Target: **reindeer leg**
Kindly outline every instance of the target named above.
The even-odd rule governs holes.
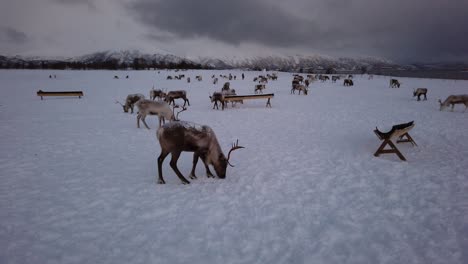
[[[192,179],[196,179],[197,178],[195,174],[195,171],[196,167],[199,157],[198,153],[195,152],[193,158],[193,166],[189,177]]]
[[[172,152],[172,157],[170,163],[170,165],[176,174],[182,182],[184,184],[190,184],[190,183],[182,174],[179,170],[177,166],[177,162],[179,157],[181,153],[180,151],[175,151],[177,152]]]
[[[162,175],[162,165],[164,160],[169,153],[162,150],[160,155],[157,160],[158,162],[158,184],[165,184],[165,182]]]
[[[142,116],[141,119],[143,123],[147,129],[150,129],[145,120],[146,116]]]
[[[141,114],[138,114],[137,117],[137,128],[140,128],[140,122]]]
[[[188,104],[189,107],[190,105],[189,99],[186,99],[186,100]],[[185,101],[184,104],[185,106]]]

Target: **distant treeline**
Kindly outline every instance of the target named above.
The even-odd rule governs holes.
[[[173,62],[165,62],[151,61],[149,62],[143,59],[136,59],[131,63],[121,63],[117,60],[108,60],[101,62],[59,61],[48,61],[44,60],[38,61],[37,60],[31,61],[8,61],[0,62],[0,69],[45,69],[64,70],[68,69],[77,70],[123,70],[132,69],[137,70],[160,69],[212,69],[211,67],[187,61],[183,61],[175,63]]]

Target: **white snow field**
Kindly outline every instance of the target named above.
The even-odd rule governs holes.
[[[222,88],[223,79],[213,86],[210,75],[232,73],[240,77],[241,71],[188,71],[182,72],[128,71],[52,71],[2,70],[0,78],[0,264],[86,263],[327,263],[468,264],[468,112],[463,105],[457,105],[454,111],[439,111],[437,100],[452,94],[468,94],[468,81],[398,78],[403,83],[400,89],[389,89],[389,77],[354,76],[355,87],[344,87],[341,82],[313,82],[308,96],[290,94],[292,73],[279,73],[279,81],[269,81],[265,93],[275,93],[271,108],[265,108],[266,100],[250,100],[234,108],[214,111],[207,95]],[[191,106],[179,116],[183,120],[209,125],[215,132],[225,155],[236,138],[245,148],[232,153],[233,168],[229,167],[226,179],[208,179],[200,161],[197,168],[198,179],[184,186],[169,166],[170,156],[164,161],[163,172],[167,185],[157,185],[157,157],[161,149],[156,138],[157,117],[146,117],[151,130],[136,127],[136,114],[125,114],[115,100],[123,101],[129,93],[142,93],[147,97],[153,84],[157,88],[186,89]],[[376,126],[386,132],[392,125],[415,120],[415,128],[409,132],[419,146],[406,143],[397,145],[408,161],[402,161],[394,154],[372,156],[381,143],[373,132]],[[245,72],[247,79],[230,81],[239,94],[253,94],[253,78],[262,72]],[[83,90],[84,98],[46,97],[42,102],[35,92],[39,91]],[[192,164],[192,154],[184,152],[178,162],[179,169],[188,177]],[[428,100],[417,102],[412,96],[413,88],[428,87]],[[184,74],[191,77],[192,83],[181,80],[166,80],[166,75]],[[203,82],[195,81],[195,75],[203,75]],[[49,79],[50,74],[57,74],[57,79]]]

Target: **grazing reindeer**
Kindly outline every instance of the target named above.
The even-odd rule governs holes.
[[[308,90],[304,85],[296,84],[298,85],[293,85],[291,90],[291,94],[295,94],[295,90],[297,90],[300,92],[297,94],[301,95],[300,94],[302,90],[305,96],[306,95],[308,94]]]
[[[423,95],[424,95],[424,100],[427,100],[427,95],[426,97],[427,92],[427,88],[416,88],[418,89],[414,89],[413,93],[413,97],[417,96],[418,97],[417,101],[420,101],[420,96]]]
[[[352,79],[344,79],[344,81],[343,85],[346,86],[353,86],[354,84]]]
[[[123,111],[126,113],[128,113],[129,108],[131,110],[131,114],[133,114],[134,104],[140,100],[143,99],[145,99],[144,95],[140,94],[129,94],[126,99],[125,101],[125,105],[122,104],[118,101],[115,102],[119,104],[123,107]]]
[[[214,78],[213,80],[213,84],[216,85],[218,81],[218,78]]]
[[[176,121],[164,125],[157,130],[157,137],[161,147],[161,152],[158,158],[158,184],[165,184],[162,173],[162,165],[165,158],[170,153],[172,157],[169,164],[184,185],[191,183],[182,175],[177,166],[177,162],[180,156],[181,152],[194,152],[193,161],[193,166],[190,175],[190,179],[196,179],[195,170],[198,160],[200,157],[205,166],[207,177],[214,177],[209,168],[209,164],[213,166],[218,177],[222,179],[226,178],[226,173],[227,165],[234,166],[229,163],[230,154],[233,150],[244,148],[238,145],[238,141],[233,145],[226,158],[223,153],[213,130],[209,127],[205,125],[200,125],[183,121]]]
[[[186,91],[184,90],[178,90],[176,91],[171,91],[166,94],[165,100],[170,106],[170,104],[174,104],[175,106],[175,99],[179,99],[179,98],[184,100],[184,106],[183,104],[184,108],[187,102],[190,107],[190,103],[186,96]]]
[[[336,81],[340,79],[340,76],[332,76],[332,82],[335,83],[336,83]]]
[[[199,81],[202,81],[202,77],[203,76],[199,75],[197,77],[196,75],[196,79]]]
[[[468,94],[463,94],[465,95],[452,95],[448,96],[446,100],[443,103],[439,98],[440,107],[440,111],[444,110],[444,109],[450,105],[451,105],[451,111],[455,110],[454,109],[454,105],[457,104],[464,104],[465,106],[465,108],[464,113],[468,107]]]
[[[218,103],[219,102],[221,103],[222,109],[223,111],[225,106],[224,98],[224,94],[221,92],[214,92],[212,96],[209,96],[211,102],[214,102],[213,109],[215,108],[219,110]]]
[[[159,89],[155,90],[153,86],[153,89],[150,90],[150,99],[154,101],[157,98],[161,99],[165,98],[166,94],[166,93]]]
[[[174,78],[171,76],[167,76],[166,80],[167,79],[168,80],[172,80]]]
[[[259,84],[255,85],[254,93],[256,94],[261,93],[263,94],[263,90],[266,89],[266,85],[264,84]]]
[[[393,88],[400,88],[401,83],[396,79],[390,79],[390,86],[388,87]]]

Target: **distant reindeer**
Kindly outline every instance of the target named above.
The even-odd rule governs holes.
[[[120,78],[116,75],[115,74],[114,79],[118,79]]]
[[[177,162],[182,152],[194,152],[193,161],[193,166],[190,175],[190,179],[196,179],[195,171],[198,160],[200,157],[205,166],[207,177],[214,177],[209,168],[209,164],[213,166],[218,177],[222,179],[226,177],[227,164],[233,167],[229,162],[231,152],[244,147],[238,145],[238,140],[232,147],[228,153],[227,159],[221,149],[214,131],[209,127],[205,125],[200,125],[183,121],[176,121],[164,125],[157,130],[157,137],[161,147],[161,152],[158,158],[158,184],[165,184],[162,172],[162,167],[164,160],[170,153],[172,157],[169,164],[183,184],[191,183],[182,175],[177,166]]]
[[[215,84],[216,85],[218,81],[218,78],[214,78],[213,80],[213,84]]]
[[[156,98],[161,99],[165,98],[166,94],[166,93],[159,89],[157,89],[155,90],[154,88],[150,90],[150,98],[151,100],[155,100]]]
[[[167,76],[166,80],[167,79],[168,80],[172,80],[174,78],[171,76]]]
[[[261,93],[263,94],[263,90],[266,89],[266,85],[264,84],[259,84],[255,85],[254,93],[256,94]]]
[[[234,89],[231,89],[227,90],[223,90],[221,91],[224,97],[225,96],[236,96],[236,90]],[[239,102],[239,103],[243,104],[243,100],[242,99],[232,100],[231,98],[231,105],[232,107]],[[227,102],[225,102],[224,105],[226,107],[228,106]]]
[[[308,90],[304,85],[296,84],[298,85],[293,85],[291,90],[291,94],[295,94],[295,90],[299,90],[298,91],[299,96],[302,90],[305,96],[306,95],[308,94]]]
[[[222,88],[222,91],[229,90],[230,90],[230,82],[225,82]]]
[[[178,90],[176,91],[171,91],[166,94],[165,100],[169,105],[171,104],[175,104],[175,99],[183,99],[184,101],[184,106],[183,104],[184,108],[187,102],[190,107],[190,103],[187,97],[186,96],[186,91],[184,90]]]
[[[451,105],[451,111],[455,110],[454,109],[455,104],[464,104],[465,106],[465,108],[464,113],[468,107],[468,94],[465,94],[461,95],[449,95],[443,103],[439,98],[440,107],[440,111],[444,110],[444,109],[450,105]]]
[[[346,86],[353,86],[354,85],[353,80],[349,79],[344,79],[344,81],[343,85]]]
[[[203,76],[199,75],[197,77],[196,75],[196,79],[199,81],[202,81],[202,77]]]
[[[128,110],[131,110],[131,114],[133,114],[134,106],[135,103],[140,100],[145,98],[143,94],[129,94],[126,99],[125,102],[125,104],[122,104],[118,101],[115,102],[119,104],[123,107],[123,111],[128,114]]]
[[[401,83],[396,79],[390,79],[390,86],[388,87],[395,88],[400,88]]]
[[[332,82],[335,83],[336,83],[336,81],[340,79],[340,76],[332,76]]]
[[[224,98],[224,94],[221,92],[214,92],[212,96],[209,96],[210,100],[214,103],[213,108],[214,110],[215,108],[219,110],[218,103],[219,101],[222,107],[222,110],[224,110],[225,105]]]
[[[418,89],[414,89],[413,93],[413,97],[417,96],[418,97],[417,101],[420,101],[420,96],[423,95],[424,95],[424,100],[428,100],[427,99],[426,95],[428,90],[426,89],[428,88],[416,88]]]

